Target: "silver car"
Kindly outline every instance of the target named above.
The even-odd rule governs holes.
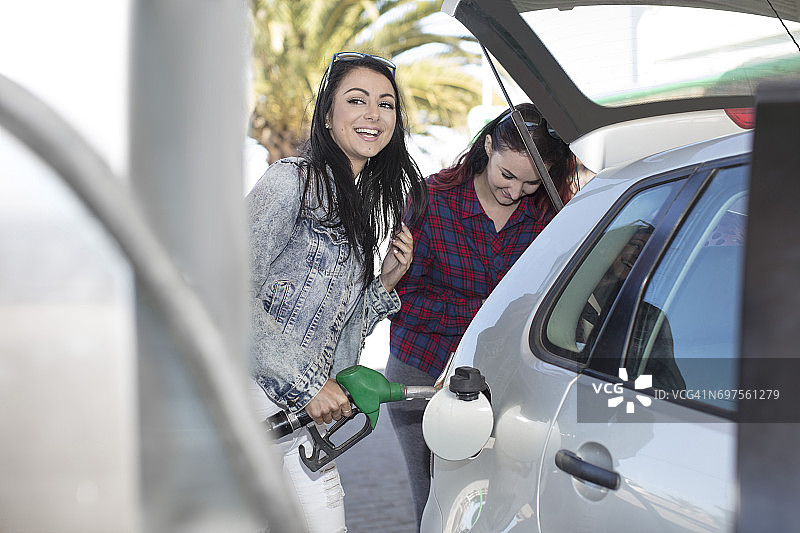
[[[491,405],[491,431],[467,457],[452,458],[442,435],[432,435],[432,484],[421,532],[731,531],[736,507],[736,417],[740,400],[738,365],[743,269],[751,157],[754,92],[759,80],[800,76],[800,55],[788,32],[800,35],[800,26],[785,12],[782,25],[766,2],[737,2],[722,12],[698,8],[715,2],[679,2],[683,7],[591,2],[471,0],[444,2],[443,9],[461,21],[496,59],[516,85],[517,102],[531,99],[595,177],[558,213],[492,293],[465,333],[450,367],[475,367],[485,376]],[[424,415],[426,434],[454,426],[446,410],[429,408]],[[469,434],[468,415],[460,426]],[[667,34],[669,46],[659,46]]]

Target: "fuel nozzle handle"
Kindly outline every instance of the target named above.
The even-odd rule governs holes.
[[[268,431],[274,439],[278,439],[312,423],[313,419],[304,408],[295,412],[282,410],[268,417],[265,421]],[[348,390],[343,388],[343,391],[352,405],[354,401]],[[349,418],[354,418],[360,411],[356,406]]]
[[[336,380],[347,395],[354,408],[352,418],[360,412],[366,415],[373,430],[378,420],[380,404],[414,398],[430,398],[438,391],[437,387],[407,386],[403,384],[389,382],[380,372],[361,365],[354,365],[339,372],[336,376]],[[265,421],[268,430],[274,438],[280,438],[293,432],[311,423],[312,419],[304,409],[296,412],[281,411],[271,416]]]
[[[281,411],[271,416],[265,421],[269,431],[275,439],[282,437],[309,424],[308,430],[313,442],[313,447],[309,456],[303,444],[299,446],[300,458],[310,470],[317,471],[371,433],[377,422],[380,404],[412,398],[430,398],[440,390],[434,387],[408,387],[399,383],[391,383],[380,373],[367,367],[356,365],[338,372],[336,380],[347,395],[352,407],[352,414],[333,423],[322,436],[315,425],[309,425],[312,420],[304,409],[296,413]],[[344,424],[353,419],[359,413],[363,413],[367,416],[363,427],[341,444],[334,442],[331,437],[338,432]]]
[[[373,429],[377,422],[380,404],[390,402],[398,401],[406,399],[406,386],[400,383],[389,382],[380,372],[361,365],[354,365],[339,372],[336,376],[336,380],[350,395],[355,406],[367,416]]]

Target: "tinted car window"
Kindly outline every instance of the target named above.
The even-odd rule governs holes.
[[[630,379],[650,373],[654,388],[669,391],[686,391],[667,397],[687,399],[730,411],[735,410],[735,399],[725,392],[736,389],[738,345],[747,207],[747,165],[718,170],[677,234],[651,278],[637,311],[624,363]]]
[[[772,18],[712,9],[666,5],[635,6],[621,5],[579,6],[569,9],[542,9],[543,2],[514,2],[526,22],[538,35],[579,89],[596,103],[607,106],[621,106],[690,97],[700,94],[721,95],[752,94],[760,81],[798,75],[800,65],[797,50]],[[679,54],[660,44],[674,37],[676,28],[682,28]],[[738,59],[734,63],[708,60],[709,51],[719,54],[732,54]],[[709,24],[726,28],[721,32],[705,31]],[[795,33],[800,26],[797,22],[785,21]],[[592,54],[584,53],[587,48],[594,50]]]
[[[605,230],[585,257],[555,303],[545,325],[545,346],[553,353],[580,363],[585,363],[599,331],[621,288],[624,281],[653,232],[655,226],[677,191],[684,184],[682,180],[666,183],[643,190],[630,199]]]

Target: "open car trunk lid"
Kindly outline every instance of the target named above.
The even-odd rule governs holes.
[[[441,9],[458,19],[490,52],[531,102],[535,103],[550,124],[592,171],[684,144],[736,132],[752,126],[752,117],[737,110],[753,108],[756,88],[763,81],[800,76],[800,23],[800,2],[793,0],[772,1],[780,19],[765,0],[656,2],[626,1],[490,0],[445,0]],[[640,129],[646,119],[647,130]]]

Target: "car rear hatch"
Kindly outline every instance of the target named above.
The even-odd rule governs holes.
[[[796,0],[740,0],[671,2],[534,0],[445,0],[441,9],[457,19],[490,51],[519,89],[515,103],[527,99],[535,103],[549,123],[570,146],[587,167],[594,171],[689,143],[752,128],[756,86],[765,81],[800,76],[800,3]]]

